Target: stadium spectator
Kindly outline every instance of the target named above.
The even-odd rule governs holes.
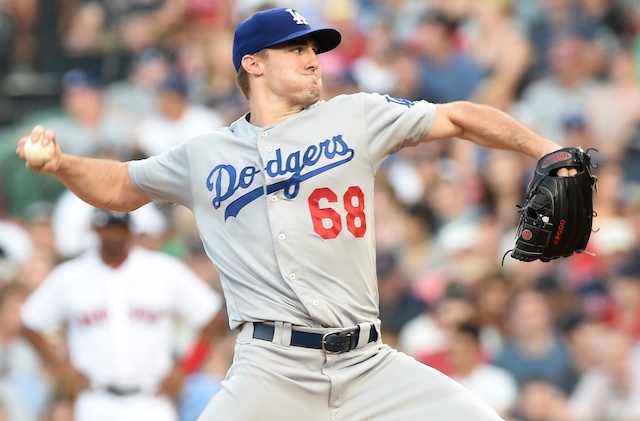
[[[493,224],[499,227],[499,231],[504,234],[517,226],[519,214],[513,211],[519,204],[523,203],[525,188],[530,167],[530,162],[519,157],[500,151],[492,151],[482,155],[479,173],[482,191],[481,207]],[[508,173],[509,177],[501,176]]]
[[[625,1],[597,0],[578,0],[578,4],[580,4],[588,16],[606,30],[606,33],[600,33],[599,36],[603,37],[607,36],[612,38],[622,39],[631,35],[633,30],[632,26],[633,22],[630,8]]]
[[[631,227],[631,233],[634,240],[633,245],[636,249],[633,254],[640,255],[640,253],[637,249],[636,239],[640,237],[640,183],[630,182],[626,182],[622,187],[620,194],[622,197],[622,214],[628,222]]]
[[[494,226],[473,218],[464,218],[443,225],[438,232],[437,247],[441,250],[442,256],[438,269],[427,273],[427,277],[422,277],[415,282],[416,291],[424,291],[424,297],[446,290],[448,282],[456,282],[465,293],[471,294],[476,288],[479,282],[487,276],[495,271],[495,262],[493,258],[497,255],[494,231]],[[443,278],[438,282],[442,284],[438,287],[436,279],[439,272]]]
[[[102,6],[105,14],[104,30],[114,32],[117,36],[119,46],[127,52],[140,53],[146,49],[157,45],[158,39],[164,36],[170,38],[173,30],[177,28],[185,16],[186,8],[184,2],[177,0],[133,0],[124,2],[108,0],[96,0]]]
[[[439,370],[446,374],[451,373],[451,367],[445,355],[451,333],[460,324],[473,321],[477,316],[477,307],[471,296],[460,290],[458,285],[451,283],[444,295],[429,307],[429,310],[407,322],[400,332],[399,339],[399,349],[414,357],[418,360]]]
[[[188,85],[183,76],[174,73],[168,76],[160,88],[158,112],[147,115],[140,122],[136,130],[136,145],[142,156],[146,157],[159,154],[173,146],[195,135],[221,127],[224,123],[223,117],[213,110],[191,103],[188,98]]]
[[[636,258],[631,258],[617,269],[607,280],[607,286],[610,300],[608,305],[601,316],[601,320],[609,330],[619,330],[629,336],[634,341],[640,341],[640,261]]]
[[[442,256],[441,252],[436,244],[436,223],[435,218],[430,208],[420,203],[418,203],[406,208],[406,225],[405,234],[401,246],[398,251],[398,258],[401,269],[413,283],[422,275],[437,268],[441,262]]]
[[[626,147],[621,164],[623,168],[625,181],[631,183],[640,183],[640,165],[637,164],[640,162],[640,120],[633,127],[628,137],[625,142]],[[638,51],[640,51],[640,41],[638,41]]]
[[[561,331],[568,349],[571,355],[571,359],[578,374],[582,376],[584,372],[598,364],[598,349],[602,347],[601,341],[606,328],[604,324],[588,314],[577,309],[574,313],[566,315],[560,322]]]
[[[469,54],[457,49],[455,39],[458,23],[441,12],[434,11],[427,14],[416,31],[417,35],[414,41],[420,49],[420,64],[421,80],[419,97],[437,103],[469,99],[473,96],[483,79],[483,74],[481,68]]]
[[[619,268],[630,259],[637,257],[637,238],[634,234],[634,227],[630,220],[620,216],[616,216],[600,221],[596,218],[598,231],[593,233],[588,247],[597,255],[593,256],[584,255],[573,261],[568,266],[571,271],[570,275],[566,278],[568,284],[572,284],[574,291],[586,294],[582,297],[583,309],[595,316],[602,314],[603,306],[601,300],[607,293],[606,285]]]
[[[464,195],[469,168],[462,167],[459,162],[451,158],[447,157],[437,161],[438,172],[428,189],[424,189],[424,203],[432,209],[436,219],[438,228],[441,228],[448,223],[454,223],[459,219],[464,219],[472,217],[473,209],[471,205],[468,201],[470,196]]]
[[[0,218],[0,286],[13,282],[19,272],[22,265],[26,264],[33,252],[34,246],[28,231],[20,224],[14,220]]]
[[[640,371],[632,363],[631,355],[634,339],[624,332],[616,330],[601,331],[597,349],[598,363],[584,372],[569,399],[570,407],[575,421],[590,421],[610,419],[630,421],[640,419]]]
[[[509,91],[510,95],[517,97],[525,83],[525,79],[533,63],[533,49],[523,29],[517,25],[512,16],[511,12],[513,0],[489,0],[474,2],[471,11],[470,22],[470,30],[465,31],[467,47],[484,72],[485,83],[500,85]]]
[[[213,33],[199,45],[203,56],[201,69],[196,70],[200,72],[190,76],[190,98],[196,103],[202,104],[215,110],[221,114],[225,122],[230,123],[240,117],[248,107],[247,101],[236,87],[235,80],[235,70],[231,63],[231,47],[233,35],[231,31],[225,30],[220,30]]]
[[[543,378],[534,377],[527,380],[521,387],[521,391],[517,405],[510,419],[514,421],[572,421],[572,415],[568,403],[566,395],[563,391],[551,382]]]
[[[224,379],[233,359],[233,353],[236,342],[234,335],[230,330],[222,339],[216,342],[207,359],[203,362],[201,370],[193,374],[186,379],[178,404],[178,408],[180,417],[180,421],[197,421],[198,417],[214,395],[220,390],[220,384]]]
[[[416,28],[419,26],[421,17],[429,10],[433,7],[433,1],[427,2],[420,0],[382,1],[358,1],[359,5],[358,21],[361,31],[365,31],[375,22],[381,19],[386,19],[392,25],[394,43],[405,44],[410,42]]]
[[[514,290],[514,284],[501,269],[496,271],[479,280],[472,291],[472,294],[477,304],[478,312],[477,322],[480,326],[480,339],[484,353],[489,361],[493,361],[501,351],[508,336],[508,328],[506,318],[507,303],[508,303]]]
[[[394,59],[392,63],[395,83],[389,93],[395,97],[405,98],[411,100],[420,100],[420,73],[419,69],[420,65],[419,58],[405,47],[399,45],[394,52]]]
[[[171,70],[171,62],[165,53],[156,48],[150,48],[132,57],[125,79],[113,82],[104,87],[104,100],[108,107],[114,107],[134,117],[137,122],[149,114],[156,112],[158,108],[158,93],[159,88],[169,75]]]
[[[60,41],[63,49],[60,66],[62,72],[75,68],[81,68],[93,74],[102,76],[107,47],[102,42],[106,17],[105,11],[98,2],[83,2],[73,6],[72,10],[68,13],[69,17]],[[119,73],[121,67],[121,57],[112,56],[110,66],[117,64],[115,72]]]
[[[509,331],[509,337],[502,351],[493,362],[497,365],[509,371],[515,378],[519,387],[523,387],[527,380],[533,378],[540,378],[546,380],[567,394],[571,392],[577,379],[576,372],[565,345],[555,328],[552,312],[545,297],[541,292],[531,289],[520,291],[512,298],[508,315]]]
[[[396,192],[385,177],[381,177],[380,182],[376,183],[374,198],[374,207],[375,217],[377,221],[375,228],[376,229],[377,247],[384,250],[394,250],[402,246],[405,233],[406,223],[406,214],[403,212],[404,206],[398,198]],[[383,173],[386,169],[381,170]]]
[[[564,137],[564,124],[568,119],[584,117],[588,100],[598,87],[598,83],[588,71],[586,57],[588,46],[585,41],[574,35],[562,35],[552,40],[548,51],[550,72],[528,85],[523,92],[521,99],[516,102],[512,111],[514,117],[535,130],[550,138],[557,139],[560,144],[565,145],[567,141]]]
[[[640,83],[637,74],[635,53],[630,42],[623,42],[614,52],[609,63],[608,77],[601,86],[588,100],[586,107],[585,123],[592,142],[591,146],[599,150],[599,154],[595,157],[600,161],[618,161],[622,159],[627,151],[627,143],[636,125],[640,123]]]
[[[16,35],[16,29],[13,17],[11,16],[10,11],[5,8],[7,7],[0,7],[0,79],[7,73],[12,63],[11,57],[13,52],[14,39]]]
[[[566,36],[580,38],[585,45],[585,55],[589,55],[589,58],[583,57],[582,66],[588,75],[601,65],[600,60],[603,52],[597,48],[594,41],[600,28],[598,22],[588,15],[578,2],[571,0],[539,0],[540,11],[529,25],[528,37],[534,48],[536,58],[532,75],[533,80],[546,76],[553,67],[551,51],[557,39]]]
[[[4,396],[1,400],[7,414],[7,419],[11,421],[36,421],[46,412],[50,391],[46,372],[36,351],[21,333],[20,308],[29,292],[21,284],[14,282],[0,286],[0,394]]]
[[[514,409],[518,393],[518,386],[511,373],[488,362],[480,341],[480,327],[474,323],[463,323],[455,328],[451,336],[447,352],[447,356],[452,368],[451,377],[468,389],[490,406],[504,418]]]
[[[391,334],[397,336],[405,324],[415,317],[427,311],[428,305],[413,293],[411,286],[411,279],[404,273],[396,255],[392,252],[388,251],[379,250],[376,257],[377,266],[378,285],[380,297],[380,319],[384,325],[385,333],[388,333],[386,340],[390,339]]]
[[[392,91],[396,83],[396,77],[393,66],[394,58],[394,46],[392,28],[386,21],[378,21],[371,25],[365,35],[365,50],[363,54],[355,60],[352,66],[352,72],[360,90],[367,92],[387,93]]]
[[[59,257],[55,247],[55,234],[53,230],[51,218],[52,206],[49,202],[36,202],[29,205],[23,225],[32,240],[33,246],[30,254],[25,262],[21,266],[18,272],[16,281],[23,287],[30,292],[39,286],[51,270],[59,261]]]

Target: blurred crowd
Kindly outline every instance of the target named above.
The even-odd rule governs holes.
[[[405,149],[394,155],[380,168],[375,199],[379,284],[383,340],[463,383],[510,421],[640,421],[640,0],[272,0],[0,0],[0,315],[0,405],[8,421],[69,420],[67,396],[20,335],[18,311],[23,300],[57,264],[83,252],[93,244],[86,206],[52,177],[28,171],[15,155],[16,142],[38,123],[55,130],[63,151],[85,156],[136,159],[154,155],[195,134],[231,123],[247,111],[246,102],[235,86],[231,49],[234,26],[257,9],[285,6],[297,9],[314,27],[331,26],[343,33],[340,47],[321,56],[325,98],[360,91],[387,93],[395,97],[436,102],[469,100],[497,107],[541,134],[565,146],[590,147],[598,179],[593,233],[585,253],[550,262],[521,263],[507,256],[514,243],[518,212],[535,160],[510,152],[488,150],[456,138]],[[180,209],[141,209],[137,234],[142,245],[178,256],[219,292],[218,275],[203,252],[190,212]],[[207,398],[229,365],[229,344],[220,344],[198,378],[185,387],[183,421],[195,419],[189,403]]]

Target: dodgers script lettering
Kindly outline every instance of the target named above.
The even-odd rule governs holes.
[[[337,135],[329,139],[324,140],[315,145],[310,145],[304,150],[297,150],[285,156],[280,148],[275,151],[275,158],[267,162],[264,169],[266,175],[273,178],[283,176],[289,176],[287,179],[263,186],[259,186],[251,189],[256,177],[262,170],[253,166],[247,166],[239,170],[232,165],[222,164],[215,167],[209,174],[206,181],[207,189],[215,194],[211,202],[215,209],[219,209],[223,203],[232,197],[236,197],[225,209],[225,220],[232,216],[236,217],[242,208],[265,194],[270,194],[283,190],[286,197],[290,199],[297,197],[302,182],[351,161],[355,153],[353,149],[346,143],[341,135]],[[236,198],[238,190],[247,192]]]

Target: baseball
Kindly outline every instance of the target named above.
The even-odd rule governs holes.
[[[49,142],[46,146],[42,144],[42,138],[36,142],[32,142],[30,138],[25,142],[24,147],[24,151],[25,159],[29,162],[33,164],[39,165],[43,165],[53,157],[55,153],[55,146],[53,142]]]

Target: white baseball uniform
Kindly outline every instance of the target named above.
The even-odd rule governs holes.
[[[202,328],[221,307],[221,297],[178,260],[163,253],[133,246],[125,262],[115,269],[104,263],[97,250],[93,249],[74,259],[57,266],[39,287],[27,299],[21,310],[21,317],[28,328],[43,333],[48,332],[57,327],[65,326],[71,364],[89,379],[92,389],[81,393],[75,404],[75,421],[173,421],[177,420],[176,409],[168,397],[154,396],[160,381],[172,370],[174,345],[173,336],[174,316],[178,316],[194,328]]]
[[[229,127],[191,138],[161,155],[129,163],[129,173],[134,184],[157,204],[172,203],[183,204],[193,211],[207,253],[220,272],[232,328],[240,329],[234,362],[221,389],[201,416],[200,420],[306,420],[392,421],[403,420],[448,419],[500,420],[495,413],[454,382],[430,368],[382,344],[377,335],[369,335],[371,329],[379,330],[373,211],[374,173],[388,156],[403,147],[417,144],[428,134],[435,118],[435,106],[425,101],[413,102],[381,95],[359,93],[322,101],[283,121],[263,127],[252,126],[244,116]],[[328,328],[347,328],[357,326],[361,330],[353,351],[337,354],[291,345],[297,330],[325,333]],[[266,322],[271,330],[264,341],[253,322]]]

